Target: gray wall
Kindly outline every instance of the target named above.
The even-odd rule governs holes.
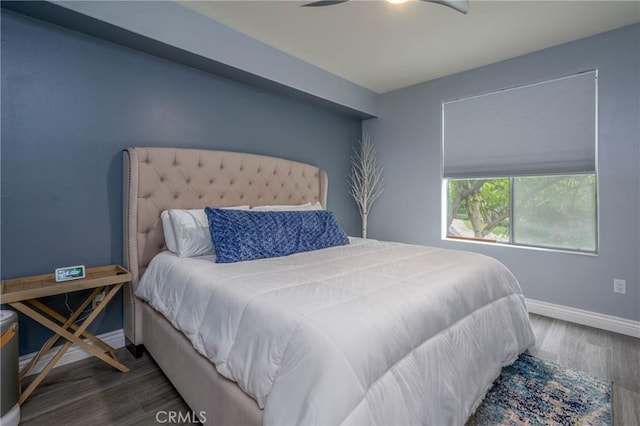
[[[635,25],[466,72],[453,75],[382,95],[379,104],[379,118],[366,121],[363,127],[375,143],[385,169],[386,190],[372,210],[369,226],[370,237],[474,251],[495,257],[511,268],[521,284],[525,295],[530,298],[640,321],[640,198],[640,25]],[[598,257],[520,248],[447,241],[441,240],[441,101],[567,75],[595,68],[599,69],[599,215],[600,248]],[[627,295],[613,294],[613,278],[627,279]]]
[[[346,190],[349,155],[361,132],[361,121],[320,107],[225,80],[194,69],[2,10],[1,197],[1,278],[52,272],[55,267],[79,264],[90,266],[122,262],[122,162],[121,149],[130,146],[177,146],[242,151],[282,157],[314,164],[327,170],[330,180],[328,207],[333,210],[348,233],[356,233],[359,221],[357,211]],[[21,319],[20,350],[22,354],[37,350],[50,333],[39,325]],[[103,332],[122,328],[122,305],[119,299],[98,321],[94,331]],[[64,312],[63,297],[52,302]],[[72,296],[71,304],[77,303],[77,296]]]

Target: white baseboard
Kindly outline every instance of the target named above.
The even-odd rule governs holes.
[[[640,321],[636,321],[598,313],[536,300],[526,299],[529,312],[536,314],[601,329],[618,333],[638,338],[640,338]]]
[[[85,351],[76,345],[73,345],[62,357],[56,365],[56,367],[60,366],[84,359],[92,357],[93,355]],[[117,349],[125,346],[125,338],[123,329],[119,329],[96,336],[107,344]],[[28,375],[36,374],[40,372],[48,362],[52,359],[56,352],[56,348],[53,348],[49,353],[42,357],[38,363],[30,370]],[[20,356],[19,361],[19,365],[20,371],[33,357],[37,356],[37,352],[32,353]],[[64,342],[64,338],[60,340]]]

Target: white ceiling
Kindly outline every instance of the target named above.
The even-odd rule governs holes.
[[[225,25],[352,82],[379,93],[383,93],[447,75],[500,61],[635,23],[640,21],[640,1],[513,1],[493,1],[471,0],[469,13],[464,15],[437,4],[417,0],[396,6],[383,1],[352,1],[334,6],[314,8],[299,6],[307,2],[262,0],[258,1],[181,1],[182,4]]]

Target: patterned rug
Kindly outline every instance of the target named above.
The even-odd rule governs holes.
[[[467,426],[502,425],[612,425],[612,390],[611,383],[591,376],[586,373],[536,358],[523,353],[512,365],[504,368],[476,412],[467,422]]]

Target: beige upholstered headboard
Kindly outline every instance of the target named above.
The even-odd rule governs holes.
[[[123,209],[124,213],[124,264],[132,273],[132,285],[126,288],[124,306],[124,330],[129,344],[141,345],[140,302],[133,296],[139,279],[154,255],[166,249],[160,215],[163,210],[172,209],[203,208],[207,206],[221,207],[239,205],[297,204],[319,201],[326,207],[328,179],[324,171],[311,165],[277,158],[243,153],[179,148],[127,148],[123,155],[124,189]]]

